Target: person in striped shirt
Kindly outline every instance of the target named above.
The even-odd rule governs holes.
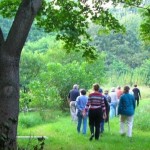
[[[104,101],[104,97],[99,91],[100,86],[98,85],[100,84],[97,83],[93,84],[93,92],[89,94],[87,106],[86,104],[86,110],[90,111],[89,112],[89,124],[91,135],[89,140],[91,141],[95,136],[95,140],[98,140],[100,135],[100,123],[103,118],[105,119],[106,117],[106,109]]]

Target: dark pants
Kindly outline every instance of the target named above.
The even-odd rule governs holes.
[[[137,105],[138,107],[139,105],[139,97],[135,97],[135,101]]]
[[[98,140],[99,139],[100,129],[100,122],[101,122],[103,118],[102,119],[103,116],[102,109],[100,108],[96,109],[90,109],[89,112],[89,125],[91,134],[95,135],[95,139]]]

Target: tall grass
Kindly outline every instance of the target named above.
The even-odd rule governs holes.
[[[58,110],[44,110],[46,111],[32,112],[20,113],[19,118],[19,126],[21,126],[23,128],[28,128],[41,125],[47,123],[51,123],[57,121],[60,117],[65,116],[65,113],[62,114],[62,112]]]
[[[145,132],[149,132],[150,130],[150,121],[149,117],[150,113],[150,99],[148,100],[146,100],[140,101],[140,103],[139,107],[136,108],[135,119],[136,117],[134,124],[135,124],[135,128],[136,128],[140,130]],[[142,110],[141,108],[142,106]]]
[[[150,146],[150,140],[149,142],[150,132],[150,119],[149,115],[150,105],[150,99],[148,100],[141,100],[140,103],[140,107],[136,108],[134,120],[133,135],[133,136],[132,140],[126,137],[121,137],[119,133],[119,118],[117,117],[110,120],[110,132],[109,130],[107,122],[105,125],[105,129],[104,133],[100,139],[99,141],[89,141],[90,134],[89,127],[86,135],[78,134],[76,130],[76,124],[72,122],[71,123],[71,118],[68,110],[68,116],[62,114],[59,118],[56,119],[52,118],[56,121],[54,121],[50,123],[46,122],[42,124],[35,127],[35,126],[28,128],[23,128],[21,124],[21,122],[19,122],[18,134],[21,135],[37,135],[46,136],[49,138],[45,140],[44,150],[49,150],[142,150],[149,150]],[[23,140],[19,139],[17,144],[21,147],[25,146],[28,142],[28,140]],[[36,143],[36,140],[32,140],[32,144],[30,148],[32,150],[33,148],[33,143],[37,144]]]
[[[141,92],[142,100],[145,99],[149,99],[150,101],[150,87],[143,86],[139,86],[139,88]]]
[[[128,85],[133,86],[135,83],[139,85],[144,85],[146,80],[147,80],[147,76],[144,74],[140,74],[142,73],[137,70],[132,70],[130,71],[118,74],[117,72],[110,74],[108,79],[108,83],[110,83],[115,86],[120,85]]]

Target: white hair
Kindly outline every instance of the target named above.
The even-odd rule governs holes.
[[[74,84],[73,87],[73,89],[78,89],[78,85],[76,84]]]

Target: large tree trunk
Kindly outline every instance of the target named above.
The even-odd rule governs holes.
[[[13,148],[15,149],[16,145],[17,124],[18,122],[19,102],[19,59],[14,57],[7,56],[6,54],[2,53],[0,53],[0,149]]]
[[[0,150],[5,150],[9,149],[12,150],[16,150],[17,148],[16,143],[17,127],[18,123],[19,105],[19,63],[21,52],[25,42],[34,19],[41,5],[41,0],[22,0],[22,3],[21,3],[11,28],[7,38],[5,42],[2,32],[0,28]]]

